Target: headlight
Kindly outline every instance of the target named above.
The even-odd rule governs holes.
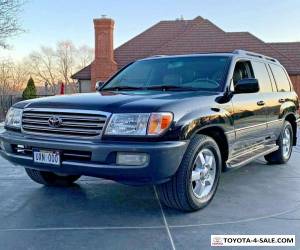
[[[5,122],[5,126],[15,128],[21,128],[22,110],[23,109],[11,108],[10,108],[6,116]]]
[[[169,128],[171,124],[174,116],[170,113],[163,112],[165,113],[137,113],[117,114],[113,114],[106,129],[105,134],[108,135],[134,136],[143,136],[147,135],[152,136],[159,135]]]

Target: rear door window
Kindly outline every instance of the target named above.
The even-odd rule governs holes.
[[[260,92],[271,92],[273,91],[271,82],[269,74],[266,67],[265,63],[256,61],[252,61],[252,66],[254,71],[254,75],[256,79],[258,79],[259,84],[260,88]]]
[[[283,92],[287,92],[291,91],[291,88],[290,83],[286,74],[282,67],[272,64],[270,64],[270,67],[272,71],[277,87],[278,91]]]

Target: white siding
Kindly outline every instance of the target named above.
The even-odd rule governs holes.
[[[80,81],[81,87],[81,93],[84,93],[91,92],[91,81],[89,80],[82,80]]]

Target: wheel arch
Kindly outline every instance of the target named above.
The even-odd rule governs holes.
[[[213,138],[217,144],[220,150],[221,155],[222,159],[222,170],[225,171],[226,169],[226,162],[229,156],[229,146],[227,137],[224,131],[221,127],[217,126],[211,126],[207,127],[204,127],[200,129],[195,133],[197,134],[201,134],[209,136]]]

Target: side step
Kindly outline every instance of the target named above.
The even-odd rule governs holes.
[[[229,169],[233,168],[237,168],[245,165],[258,158],[278,150],[279,146],[275,144],[271,144],[273,145],[268,145],[256,148],[248,151],[228,160],[226,164]]]

